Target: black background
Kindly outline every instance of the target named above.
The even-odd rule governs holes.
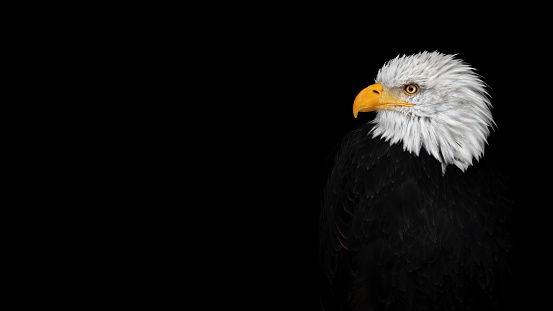
[[[235,2],[213,5],[203,11],[164,8],[158,17],[121,11],[121,27],[106,25],[106,33],[98,36],[98,44],[77,33],[86,43],[76,47],[71,37],[62,42],[91,54],[70,59],[71,74],[61,73],[76,84],[66,119],[79,125],[85,115],[93,120],[83,125],[93,141],[87,140],[76,128],[60,122],[60,132],[75,136],[62,143],[71,150],[58,157],[58,148],[50,154],[64,165],[70,163],[66,189],[51,181],[50,173],[43,176],[71,205],[70,219],[54,214],[56,220],[74,227],[68,230],[48,221],[39,221],[60,231],[60,238],[51,239],[42,229],[35,235],[44,238],[46,249],[55,241],[61,241],[60,250],[53,248],[53,266],[42,250],[28,258],[46,261],[44,270],[53,275],[41,280],[65,300],[68,292],[49,285],[59,279],[58,271],[67,270],[69,295],[87,305],[118,297],[123,305],[151,300],[156,305],[174,302],[193,308],[233,307],[260,310],[319,310],[319,276],[317,264],[318,220],[322,194],[338,142],[349,131],[371,120],[375,113],[364,113],[354,120],[351,107],[358,92],[374,82],[378,69],[390,58],[427,50],[454,53],[477,69],[490,88],[496,129],[493,143],[502,147],[507,173],[512,176],[517,216],[518,256],[513,268],[519,288],[517,307],[529,305],[535,310],[548,298],[551,278],[549,174],[550,96],[550,35],[544,25],[548,20],[523,10],[525,5],[494,7],[484,13],[481,7],[458,5],[440,12],[419,3],[368,2],[365,6],[336,7],[335,3],[283,7],[275,4],[237,6]],[[78,98],[94,96],[93,104],[81,105]],[[89,84],[79,76],[97,72]],[[74,51],[70,49],[58,55],[65,61]],[[40,166],[58,170],[55,160]],[[48,48],[42,45],[29,51],[40,54]],[[35,158],[49,152],[42,150],[30,154]],[[116,98],[101,91],[118,90]],[[90,209],[83,209],[81,202],[93,202]],[[83,143],[83,150],[75,149],[73,142]],[[105,21],[89,22],[94,29]],[[135,39],[137,44],[117,49]],[[72,24],[62,22],[63,28],[75,28]],[[57,60],[45,61],[56,68]],[[51,209],[36,205],[47,214]],[[85,238],[75,233],[85,231]]]
[[[328,10],[319,17],[317,11],[304,12],[298,16],[286,15],[270,22],[270,26],[254,30],[256,23],[249,22],[232,33],[227,42],[233,53],[217,53],[228,66],[222,71],[229,85],[224,98],[232,97],[235,105],[222,116],[225,126],[224,131],[232,131],[232,138],[226,140],[225,154],[232,154],[232,167],[223,180],[229,192],[228,210],[222,206],[219,218],[233,220],[223,240],[233,254],[232,266],[223,269],[230,272],[224,287],[232,304],[266,308],[289,308],[315,310],[319,309],[317,253],[317,226],[322,192],[332,165],[335,148],[342,137],[353,129],[373,119],[375,113],[364,113],[353,119],[351,108],[355,97],[363,88],[373,83],[378,70],[386,61],[399,55],[431,50],[456,55],[474,67],[488,85],[496,126],[489,141],[501,150],[506,172],[511,178],[517,218],[517,255],[513,270],[518,288],[517,307],[537,307],[545,297],[546,286],[541,283],[550,265],[546,253],[549,220],[543,215],[549,203],[543,200],[546,181],[540,182],[544,166],[537,155],[546,152],[542,127],[547,117],[536,111],[533,103],[539,101],[536,91],[542,70],[536,63],[536,50],[539,46],[540,29],[537,25],[520,28],[504,17],[499,24],[483,24],[488,16],[471,14],[447,21],[427,20],[430,24],[420,25],[410,20],[410,15],[398,15],[391,19],[370,19],[364,11],[356,12],[355,8],[339,18]],[[240,39],[232,35],[241,32]]]

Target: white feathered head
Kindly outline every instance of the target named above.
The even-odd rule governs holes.
[[[451,55],[447,55],[437,52],[423,52],[414,55],[397,57],[387,62],[379,71],[374,84],[361,91],[354,101],[353,112],[355,117],[361,112],[378,110],[374,121],[375,125],[372,132],[373,137],[380,136],[391,143],[403,142],[404,149],[418,156],[422,146],[441,163],[444,174],[448,164],[454,164],[464,172],[472,163],[473,158],[480,159],[483,155],[490,127],[494,124],[490,110],[491,106],[484,84],[472,67]]]

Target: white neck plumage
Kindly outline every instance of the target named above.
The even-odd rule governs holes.
[[[474,158],[478,161],[483,155],[489,132],[489,120],[471,118],[474,114],[468,113],[464,114],[452,113],[446,110],[435,114],[431,117],[424,117],[393,111],[378,111],[376,118],[372,121],[375,125],[372,131],[373,137],[381,137],[392,144],[402,142],[405,150],[418,156],[422,147],[442,164],[442,171],[444,175],[448,164],[453,164],[464,172],[472,163]]]

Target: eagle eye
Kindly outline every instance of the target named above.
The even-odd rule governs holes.
[[[408,95],[413,95],[419,92],[419,88],[418,85],[414,84],[415,83],[411,83],[406,85],[405,85],[403,89],[404,93]]]

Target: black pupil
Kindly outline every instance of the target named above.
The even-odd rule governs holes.
[[[409,87],[408,85],[407,91],[410,93],[414,93],[416,89],[415,88],[414,86],[410,85]]]

